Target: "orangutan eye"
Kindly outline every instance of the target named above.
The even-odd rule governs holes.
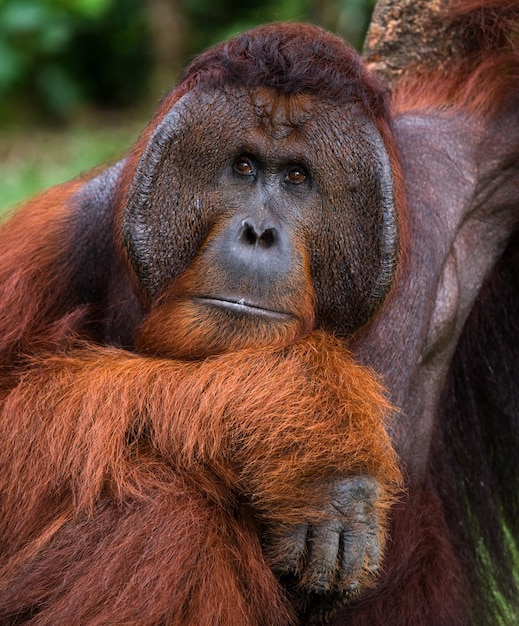
[[[233,170],[238,174],[242,176],[250,176],[254,175],[255,171],[254,165],[250,159],[246,157],[241,156],[235,160],[233,164]]]
[[[300,166],[293,166],[288,169],[285,175],[285,180],[290,183],[298,185],[304,182],[307,178],[307,174],[304,168]]]

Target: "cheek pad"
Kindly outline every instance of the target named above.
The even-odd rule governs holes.
[[[379,133],[372,123],[354,107],[342,111],[336,107],[325,106],[314,128],[310,127],[311,135],[307,140],[314,150],[313,159],[317,165],[316,178],[321,204],[318,217],[309,227],[311,234],[308,238],[312,272],[317,296],[317,317],[322,327],[343,334],[351,333],[369,320],[382,304],[392,284],[395,274],[399,243],[393,179],[389,158]]]
[[[128,194],[127,203],[123,211],[122,230],[123,241],[135,273],[151,300],[174,278],[185,270],[206,238],[212,223],[212,207],[216,205],[214,183],[218,176],[221,156],[219,146],[225,143],[214,121],[221,118],[222,99],[207,97],[201,98],[192,92],[179,100],[161,121],[153,133],[138,163]]]

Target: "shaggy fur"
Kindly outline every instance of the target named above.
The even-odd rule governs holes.
[[[260,550],[258,524],[268,533],[305,519],[317,522],[327,517],[322,482],[332,484],[347,473],[366,473],[378,479],[385,495],[376,502],[382,524],[399,475],[384,424],[386,405],[370,372],[356,365],[336,341],[318,333],[284,350],[244,351],[200,361],[187,362],[138,356],[113,348],[86,346],[40,358],[24,368],[17,385],[4,395],[0,424],[2,429],[2,514],[0,518],[3,564],[0,570],[0,616],[4,623],[24,621],[34,613],[31,624],[117,623],[134,624],[279,624],[291,622],[290,609]]]
[[[253,30],[218,46],[196,59],[164,102],[127,159],[90,180],[68,183],[36,198],[5,224],[0,234],[0,621],[1,625],[191,625],[262,626],[304,623],[316,617],[349,626],[450,626],[494,624],[497,616],[508,618],[501,599],[514,603],[518,595],[507,532],[517,532],[517,476],[505,457],[515,458],[518,444],[516,395],[517,335],[517,239],[486,282],[455,356],[432,441],[427,477],[397,498],[402,478],[388,432],[397,432],[388,421],[391,410],[375,373],[356,362],[345,341],[319,329],[308,263],[300,271],[298,322],[272,337],[272,346],[256,335],[220,338],[216,321],[199,318],[177,297],[196,280],[197,259],[160,299],[150,302],[131,269],[120,238],[123,208],[149,138],[174,104],[193,88],[265,88],[295,102],[302,93],[339,106],[353,104],[377,127],[390,158],[404,252],[397,279],[405,279],[406,217],[404,189],[391,123],[389,93],[345,42],[310,25],[276,25]],[[497,127],[508,97],[518,86],[517,26],[519,18],[516,0],[467,0],[457,3],[449,17],[462,34],[460,58],[435,71],[415,67],[397,85],[392,104],[394,112],[440,110],[472,116]],[[336,515],[333,497],[338,484],[367,478],[378,490],[373,502],[359,489],[358,510],[346,509],[342,517],[354,523],[367,514],[377,520],[376,541],[386,549],[383,570],[378,579],[366,564],[356,574],[364,589],[358,596],[331,597],[349,603],[331,617],[319,594],[306,594],[307,585],[317,589],[321,581],[305,579],[301,565],[286,569],[287,533],[303,521],[316,528]],[[519,151],[504,145],[510,168]],[[295,591],[286,580],[303,575]],[[400,368],[399,353],[384,357]],[[337,319],[337,336],[347,323]]]

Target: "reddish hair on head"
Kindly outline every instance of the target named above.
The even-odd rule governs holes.
[[[365,68],[359,55],[347,42],[315,25],[296,23],[278,23],[258,27],[243,33],[210,49],[195,59],[184,72],[181,83],[182,93],[198,86],[204,86],[216,88],[228,85],[241,85],[252,88],[262,86],[270,87],[281,93],[288,94],[308,93],[323,99],[338,103],[357,102],[372,120],[383,118],[389,119],[387,87]]]

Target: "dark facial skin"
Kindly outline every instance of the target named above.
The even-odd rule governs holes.
[[[306,95],[282,96],[266,89],[233,89],[228,91],[191,92],[176,103],[154,134],[138,166],[123,218],[123,235],[134,270],[149,300],[187,301],[198,324],[208,315],[221,328],[232,327],[233,337],[242,326],[244,339],[251,337],[251,319],[263,329],[250,345],[271,341],[287,323],[294,322],[296,337],[317,326],[344,335],[364,324],[380,305],[392,281],[397,243],[390,162],[376,128],[353,104],[341,109]]]

